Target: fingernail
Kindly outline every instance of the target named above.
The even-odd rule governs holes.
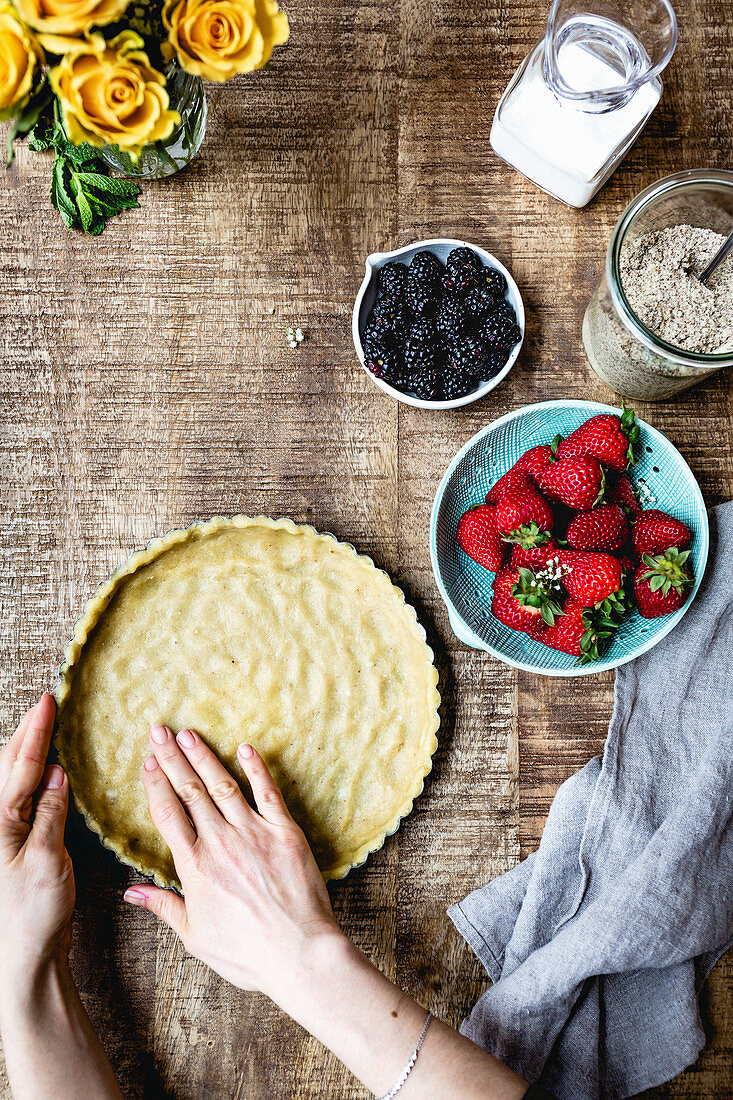
[[[58,789],[62,787],[64,782],[64,771],[59,765],[53,765],[48,770],[46,778],[46,789]]]
[[[246,744],[241,744],[238,748],[238,753],[242,759],[249,759],[254,755],[254,751],[251,745],[244,743]]]
[[[144,892],[138,889],[130,888],[125,891],[122,899],[132,904],[140,905],[144,905],[146,900],[146,896]]]
[[[150,772],[158,768],[158,762],[154,756],[149,756],[144,763],[144,769],[149,772]]]
[[[167,740],[169,731],[164,725],[155,725],[151,727],[150,736],[154,743],[160,745],[164,744]]]
[[[181,730],[176,738],[177,742],[182,746],[186,748],[191,748],[195,746],[195,737],[192,731],[188,730]]]

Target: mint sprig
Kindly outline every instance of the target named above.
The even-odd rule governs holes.
[[[35,95],[14,123],[8,141],[9,156],[12,160],[12,142],[18,137],[29,136],[29,148],[35,151],[55,151],[51,177],[50,201],[67,227],[96,235],[102,232],[108,219],[127,209],[138,207],[139,186],[133,181],[111,177],[107,166],[95,148],[85,143],[75,145],[69,141],[59,118],[57,106],[48,88],[45,98],[40,99],[41,88],[36,111]]]

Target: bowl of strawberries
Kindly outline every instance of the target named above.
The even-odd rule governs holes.
[[[485,427],[462,448],[444,475],[435,497],[431,520],[431,562],[455,634],[464,643],[489,652],[514,667],[554,676],[580,675],[615,668],[649,650],[680,621],[700,585],[707,559],[709,536],[707,512],[696,479],[681,454],[663,434],[624,408],[619,410],[593,402],[558,400],[528,406],[510,413]]]

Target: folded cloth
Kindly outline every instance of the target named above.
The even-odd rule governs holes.
[[[604,752],[561,786],[552,804],[539,849],[516,868],[468,896],[448,913],[495,983],[479,1000],[461,1030],[532,1083],[537,1081],[559,1100],[592,1100],[628,1097],[670,1079],[694,1061],[705,1042],[696,995],[714,963],[733,940],[733,583],[733,501],[711,511],[711,554],[703,584],[682,622],[649,652],[617,670],[614,711]]]

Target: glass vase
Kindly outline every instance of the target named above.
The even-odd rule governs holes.
[[[104,146],[98,153],[110,168],[124,177],[138,179],[160,179],[174,175],[188,165],[198,152],[205,135],[207,112],[207,106],[202,79],[184,72],[176,63],[170,63],[165,72],[167,89],[171,107],[179,113],[181,121],[168,138],[144,147],[136,161],[125,151],[114,145]]]

